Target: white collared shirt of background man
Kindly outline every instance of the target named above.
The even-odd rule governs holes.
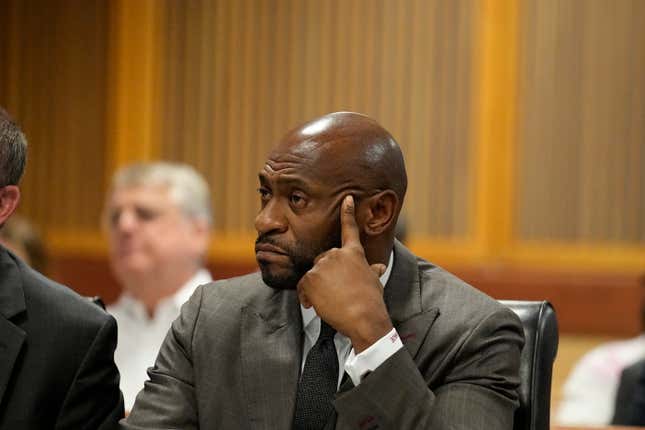
[[[166,298],[159,303],[152,318],[147,314],[144,304],[138,301],[130,294],[126,292],[112,305],[106,308],[115,318],[118,326],[118,343],[115,353],[115,361],[121,375],[121,381],[120,386],[124,396],[126,412],[131,410],[138,392],[142,389],[147,378],[147,369],[153,365],[164,339],[174,320],[179,316],[181,307],[190,297],[198,286],[212,281],[211,275],[206,269],[201,269],[173,295]]]

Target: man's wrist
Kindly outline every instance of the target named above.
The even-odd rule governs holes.
[[[377,342],[394,329],[391,321],[388,319],[379,323],[372,323],[360,325],[356,331],[350,338],[354,351],[359,354]]]
[[[359,354],[353,349],[351,350],[348,358],[345,363],[345,370],[357,387],[365,376],[376,369],[401,348],[404,346],[396,330],[393,327],[389,332],[366,349]]]

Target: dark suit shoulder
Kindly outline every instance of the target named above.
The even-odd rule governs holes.
[[[190,324],[194,321],[194,332],[198,333],[204,328],[207,332],[210,327],[217,327],[221,339],[230,339],[238,336],[243,314],[259,315],[262,319],[279,324],[288,322],[299,309],[296,290],[287,290],[273,289],[263,282],[260,272],[250,274],[210,283],[198,288],[182,313],[185,317],[185,323]]]
[[[465,360],[462,356],[467,357],[476,353],[485,343],[484,339],[501,338],[500,336],[521,348],[523,341],[523,332],[522,325],[517,315],[511,310],[499,302],[443,269],[419,258],[419,275],[422,288],[422,300],[425,308],[438,308],[438,315],[431,329],[432,343],[444,360],[438,365],[438,369],[443,369],[438,374],[448,375],[455,363]]]
[[[69,328],[83,326],[92,327],[98,330],[111,316],[87,298],[80,295],[71,289],[48,278],[32,269],[20,261],[18,265],[23,282],[23,289],[28,312],[38,313],[39,317],[56,319],[58,327]]]
[[[19,344],[20,354],[15,356],[11,378],[4,395],[4,412],[0,408],[0,428],[52,428],[55,422],[59,428],[81,428],[81,421],[86,428],[107,428],[115,424],[123,409],[118,388],[118,372],[112,358],[117,336],[116,324],[113,318],[95,304],[66,287],[47,278],[32,269],[16,257],[0,247],[0,285],[5,292],[4,309],[9,322],[4,326],[23,333],[23,341]],[[105,425],[98,425],[98,421],[104,421]]]
[[[510,316],[512,312],[498,302],[442,268],[413,254],[399,242],[395,242],[394,253],[394,266],[385,293],[395,317],[405,317],[417,312],[425,312],[436,307],[439,312],[439,320],[446,320],[451,328],[462,330],[498,312],[506,313]],[[416,300],[417,295],[420,299],[420,303]]]
[[[418,258],[419,275],[422,288],[422,299],[425,306],[432,307],[439,307],[441,313],[463,315],[465,309],[470,318],[460,318],[464,324],[470,324],[474,321],[483,319],[497,313],[507,314],[513,319],[513,312],[496,300],[442,268],[422,259]]]
[[[45,277],[18,260],[18,266],[22,282],[26,311],[24,317],[20,317],[15,321],[28,335],[27,346],[29,350],[36,349],[49,352],[50,357],[53,361],[58,360],[65,363],[60,369],[72,374],[84,358],[88,350],[96,341],[98,334],[105,330],[110,342],[116,341],[116,323],[114,318],[90,300],[67,287]]]
[[[256,272],[228,279],[215,281],[202,287],[203,289],[202,307],[213,305],[240,308],[248,306],[257,307],[261,307],[276,294],[282,294],[284,290],[275,290],[267,286],[262,280],[260,272]]]

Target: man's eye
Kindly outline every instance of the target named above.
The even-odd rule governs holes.
[[[155,211],[149,209],[143,208],[137,208],[135,212],[136,214],[137,219],[141,221],[149,221],[155,218],[156,218],[157,214]]]
[[[121,213],[120,211],[115,211],[117,210],[110,212],[108,216],[109,222],[110,226],[114,226],[118,225],[120,219]]]
[[[257,190],[260,195],[262,203],[263,202],[265,202],[269,200],[270,196],[270,192],[265,188],[261,188],[263,187],[257,189]]]
[[[304,196],[298,193],[294,193],[289,196],[290,203],[293,207],[298,209],[303,208],[306,204],[306,200]]]

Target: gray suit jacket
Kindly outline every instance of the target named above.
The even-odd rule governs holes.
[[[362,381],[358,387],[353,387],[349,378],[342,384],[334,403],[336,416],[328,422],[328,429],[466,429],[497,430],[512,429],[514,411],[518,404],[519,362],[523,339],[521,324],[513,312],[441,269],[413,256],[405,247],[396,242],[393,271],[384,292],[390,316],[405,346]],[[303,328],[296,292],[272,290],[264,284],[258,273],[201,286],[182,309],[181,315],[173,324],[162,346],[155,364],[149,371],[149,380],[138,396],[131,415],[121,423],[124,429],[255,429],[278,430],[291,428],[301,360]]]
[[[116,321],[102,309],[69,289],[46,278],[33,270],[0,245],[0,430],[31,429],[107,430],[117,428],[119,419],[123,418],[123,401],[119,387],[119,374],[113,359],[117,338]]]

